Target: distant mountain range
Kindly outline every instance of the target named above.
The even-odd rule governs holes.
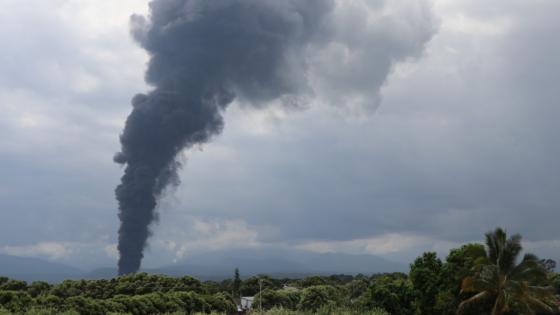
[[[320,254],[295,250],[280,250],[246,249],[206,253],[192,257],[177,264],[156,269],[153,271],[173,275],[191,274],[206,279],[216,279],[230,277],[236,267],[240,269],[241,275],[248,276],[259,274],[267,274],[276,275],[280,274],[289,275],[297,274],[301,275],[316,274],[356,274],[360,273],[367,274],[382,272],[399,271],[406,270],[406,266],[372,255],[354,255],[334,253]]]
[[[193,256],[175,264],[158,268],[149,268],[142,270],[151,273],[166,274],[172,276],[190,275],[203,280],[219,280],[231,277],[235,268],[239,268],[242,276],[246,277],[258,274],[266,274],[278,277],[302,277],[313,274],[368,274],[384,272],[404,271],[408,268],[404,265],[373,255],[355,255],[335,253],[320,254],[295,250],[282,250],[244,249],[205,253]],[[64,279],[85,278],[93,279],[114,277],[117,273],[115,268],[102,268],[87,272],[65,265],[34,258],[25,258],[0,255],[0,275],[29,281],[33,280],[60,281]]]
[[[84,271],[70,266],[41,259],[36,258],[22,257],[3,255],[0,254],[0,276],[6,276],[11,278],[29,281],[34,281],[39,280],[53,282],[59,281],[65,279],[78,278],[84,275]]]

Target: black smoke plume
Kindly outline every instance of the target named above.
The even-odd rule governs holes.
[[[150,232],[150,225],[156,218],[156,205],[165,188],[178,182],[177,170],[181,165],[175,158],[183,149],[209,141],[211,137],[220,133],[223,127],[222,111],[236,98],[244,103],[257,105],[307,92],[306,51],[311,43],[321,41],[324,21],[334,4],[329,0],[155,0],[150,3],[150,17],[131,16],[133,38],[151,55],[145,79],[154,89],[148,93],[135,95],[132,101],[133,108],[120,139],[122,148],[114,159],[125,166],[124,174],[116,191],[119,207],[120,228],[118,248],[120,255],[118,266],[120,275],[135,272],[139,269]]]

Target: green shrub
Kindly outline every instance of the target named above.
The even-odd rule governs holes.
[[[262,291],[262,294],[260,293],[256,295],[252,305],[255,307],[260,307],[261,305],[264,310],[275,308],[281,308],[290,310],[294,310],[296,309],[301,297],[300,291],[294,290],[288,290],[284,289],[278,290],[267,289]]]
[[[40,308],[43,309],[62,310],[64,307],[64,300],[61,298],[57,296],[53,295],[41,295],[35,299],[35,305]]]
[[[76,311],[72,310],[68,311],[60,311],[51,309],[43,308],[31,308],[24,314],[27,315],[81,315]]]
[[[0,290],[7,291],[25,291],[27,288],[27,283],[24,281],[10,279],[2,284],[1,286],[0,284]]]
[[[81,296],[69,297],[65,302],[66,309],[75,311],[82,315],[105,315],[107,311],[99,301],[84,297]]]
[[[389,313],[383,310],[378,308],[366,311],[354,310],[346,308],[340,308],[322,307],[314,311],[298,311],[288,310],[281,308],[274,308],[267,311],[263,313],[259,313],[258,311],[253,311],[249,314],[254,315],[260,314],[258,315],[390,315]]]
[[[339,295],[336,288],[332,286],[326,285],[320,285],[316,286],[312,286],[304,289],[301,294],[301,298],[298,307],[299,310],[308,311],[315,311],[320,309],[326,307],[332,308],[340,304],[340,300]]]
[[[172,295],[176,298],[182,302],[182,311],[188,314],[195,312],[204,312],[211,309],[211,307],[202,296],[194,292],[173,292]]]
[[[33,281],[27,288],[27,292],[34,298],[41,295],[45,295],[49,294],[50,291],[52,286],[48,283],[43,281]]]
[[[0,291],[0,306],[12,312],[21,313],[25,312],[31,305],[33,301],[31,297],[26,292],[18,291]]]
[[[228,314],[236,313],[237,308],[231,297],[223,293],[218,293],[211,296],[209,296],[205,299],[210,306],[212,311],[221,312]]]

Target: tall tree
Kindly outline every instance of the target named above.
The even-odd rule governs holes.
[[[555,311],[555,299],[553,287],[548,286],[547,272],[541,261],[534,254],[526,254],[518,265],[517,261],[522,249],[521,236],[516,234],[508,238],[506,232],[500,228],[486,234],[486,249],[488,260],[488,264],[481,266],[480,270],[473,276],[464,278],[461,289],[465,292],[475,292],[475,295],[462,302],[459,306],[458,312],[461,313],[471,305],[492,301],[491,315],[501,315],[511,311],[520,314],[535,314],[536,310],[551,313]]]
[[[233,298],[237,301],[239,298],[240,300],[240,293],[241,281],[240,277],[239,268],[235,268],[234,277],[232,284],[232,288]]]
[[[425,252],[422,256],[417,258],[411,265],[410,274],[410,279],[414,288],[416,313],[419,314],[435,314],[434,308],[436,304],[436,298],[439,290],[440,278],[442,263],[435,252]]]
[[[451,249],[441,270],[441,280],[438,295],[436,299],[436,310],[438,314],[445,315],[452,315],[456,314],[458,305],[466,298],[471,297],[473,293],[461,292],[461,283],[464,278],[471,275],[474,269],[481,265],[485,264],[487,261],[486,253],[484,245],[477,243],[470,243],[461,246],[460,248]],[[477,308],[472,308],[463,315],[483,315],[488,313],[484,311],[486,305],[477,305]]]
[[[364,310],[372,309],[376,307],[384,309],[391,314],[408,315],[413,315],[415,311],[414,304],[414,297],[415,299],[414,289],[406,274],[398,273],[371,276],[373,277],[372,283],[368,290],[361,296],[357,304]]]

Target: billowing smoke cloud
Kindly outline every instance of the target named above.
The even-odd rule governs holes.
[[[286,104],[292,104],[303,95],[311,96],[317,90],[329,89],[329,82],[351,78],[360,81],[360,85],[376,94],[388,74],[390,66],[394,61],[416,54],[432,33],[421,31],[413,38],[411,46],[400,47],[394,43],[409,42],[409,38],[390,38],[389,42],[397,47],[394,51],[381,49],[366,38],[358,48],[360,58],[367,58],[368,51],[372,58],[380,58],[374,64],[384,65],[376,72],[372,83],[361,82],[372,78],[350,60],[345,63],[338,60],[332,64],[345,68],[350,63],[359,74],[353,78],[349,70],[342,72],[347,78],[340,79],[332,68],[326,68],[327,54],[331,48],[339,49],[344,46],[351,51],[352,42],[338,41],[345,30],[335,23],[337,9],[346,9],[344,1],[316,0],[222,0],[216,1],[194,0],[155,0],[150,3],[150,18],[134,15],[132,19],[132,35],[151,56],[145,80],[155,88],[149,93],[136,95],[132,101],[133,108],[121,137],[122,150],[115,157],[115,162],[127,165],[120,185],[116,188],[121,224],[119,231],[119,274],[138,271],[150,231],[150,224],[157,219],[155,208],[165,188],[179,182],[177,172],[181,165],[176,159],[181,150],[206,142],[213,136],[220,133],[223,127],[222,111],[235,99],[254,106],[263,106],[277,99]],[[370,23],[366,22],[363,26],[367,32]],[[323,76],[319,68],[330,73]],[[355,29],[356,34],[362,33],[362,29]],[[372,40],[380,38],[373,35]]]

